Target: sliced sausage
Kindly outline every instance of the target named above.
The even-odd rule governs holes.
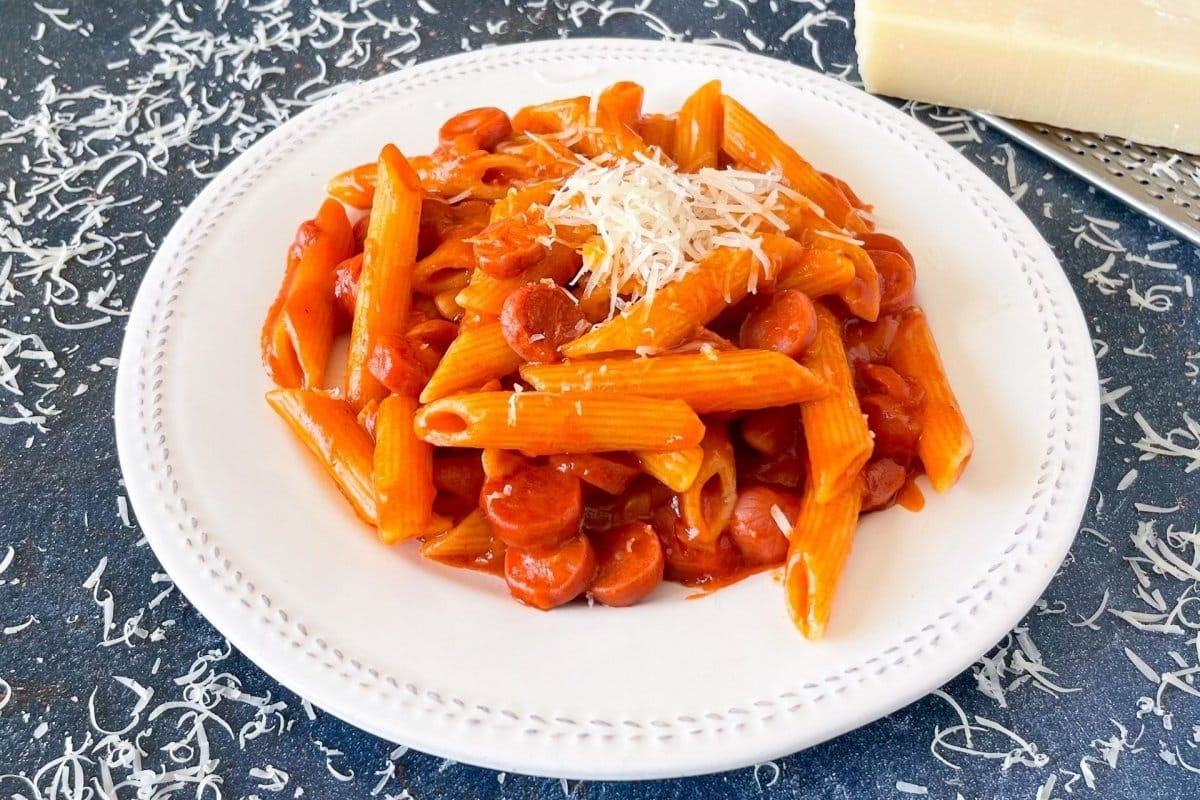
[[[496,535],[509,546],[519,548],[551,548],[579,533],[583,511],[582,489],[578,478],[564,474],[548,466],[530,465],[502,478],[490,478],[481,489],[480,504]]]
[[[517,277],[543,259],[547,252],[545,246],[539,243],[525,220],[519,217],[500,220],[487,226],[474,238],[473,251],[477,267],[490,276],[501,279]]]
[[[852,369],[857,372],[866,364],[885,361],[895,339],[900,323],[900,317],[890,314],[884,314],[875,322],[868,322],[861,320],[850,320],[845,323],[843,331],[843,339],[848,361]]]
[[[493,107],[482,107],[462,112],[448,119],[439,130],[439,143],[443,146],[466,152],[477,150],[491,151],[496,145],[512,133],[512,124],[510,118],[503,110]]]
[[[900,256],[911,265],[915,263],[912,254],[900,240],[890,235],[872,231],[856,234],[857,238],[863,242],[863,248],[869,252],[874,251],[887,251],[895,253]]]
[[[808,471],[805,452],[796,453],[785,451],[775,455],[763,455],[756,453],[747,453],[739,454],[737,479],[739,484],[748,483],[764,483],[788,489],[800,489],[804,486]]]
[[[760,566],[782,563],[788,552],[788,539],[785,531],[781,529],[774,510],[778,509],[785,519],[789,530],[795,522],[798,511],[799,498],[767,487],[755,486],[740,491],[729,526],[729,534],[747,566]]]
[[[741,440],[760,454],[773,456],[789,450],[795,451],[802,438],[801,413],[799,406],[782,406],[754,411],[742,419],[738,428]]]
[[[426,319],[411,325],[406,334],[415,351],[416,357],[431,370],[434,370],[458,333],[458,325],[443,319]]]
[[[673,531],[659,531],[665,562],[665,575],[667,579],[690,585],[699,585],[728,578],[737,572],[741,564],[740,555],[728,535],[722,534],[714,542],[707,544],[687,539],[686,530],[682,523],[677,522]]]
[[[910,463],[915,456],[921,433],[921,413],[923,396],[919,388],[914,386],[889,367],[877,364],[871,364],[860,367],[859,376],[869,387],[869,392],[860,398],[860,405],[867,418],[868,426],[874,435],[874,456],[892,459],[903,465]]]
[[[571,475],[611,495],[618,495],[624,493],[635,478],[642,474],[637,462],[633,457],[620,454],[583,454],[551,456],[548,464],[559,471]]]
[[[511,348],[525,361],[546,362],[559,360],[559,348],[586,332],[589,326],[577,302],[560,286],[550,283],[538,282],[521,287],[510,294],[504,303],[500,317],[501,326],[506,340]]]
[[[593,547],[587,536],[577,535],[550,550],[532,550],[511,546],[506,550],[504,562],[506,581],[512,596],[523,603],[546,611],[571,601],[587,589],[597,570],[597,558]]]
[[[485,478],[478,451],[460,452],[453,452],[435,457],[433,461],[433,481],[438,490],[459,497],[469,499],[477,503]]]
[[[621,526],[594,536],[594,542],[599,566],[589,591],[590,596],[607,606],[628,606],[636,603],[649,594],[663,579],[665,564],[661,543],[652,527],[646,523],[638,522]]]
[[[739,339],[740,347],[778,351],[794,358],[803,353],[813,342],[817,333],[816,313],[812,301],[801,291],[794,289],[786,289],[776,293],[768,304],[749,313],[741,325]]]
[[[412,397],[419,395],[431,376],[432,370],[418,357],[416,349],[406,335],[390,335],[381,337],[376,341],[371,351],[367,364],[369,372],[391,392]]]
[[[862,512],[877,510],[891,505],[902,488],[907,478],[906,470],[894,460],[887,458],[871,461],[864,469],[865,486],[862,503]]]
[[[359,253],[339,263],[334,269],[334,293],[336,310],[339,326],[348,329],[355,313],[358,280],[362,269],[363,254]]]
[[[889,251],[872,250],[867,252],[874,264],[879,275],[881,289],[880,312],[900,311],[912,305],[915,285],[915,274],[911,263],[896,253]]]

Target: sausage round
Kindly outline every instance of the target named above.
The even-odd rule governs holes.
[[[507,546],[519,548],[550,548],[578,534],[583,512],[582,489],[578,478],[559,472],[548,466],[530,465],[503,477],[489,479],[483,486],[480,496],[482,509],[492,525],[495,533]]]
[[[788,552],[788,539],[775,517],[773,508],[778,508],[788,521],[789,527],[794,524],[798,507],[798,498],[766,487],[754,486],[740,491],[729,526],[729,534],[747,566],[760,566],[782,563]]]
[[[802,291],[788,288],[777,293],[768,304],[749,313],[741,325],[739,339],[740,347],[778,351],[794,358],[803,353],[813,342],[817,333],[816,313],[812,301]]]
[[[712,543],[706,544],[686,538],[686,531],[682,523],[677,522],[673,531],[659,533],[665,561],[665,575],[667,579],[690,585],[700,585],[715,580],[722,580],[732,576],[740,567],[740,555],[728,535],[722,534]]]
[[[423,362],[410,340],[404,335],[382,336],[374,345],[368,359],[367,366],[370,373],[391,392],[408,396],[416,396],[421,392],[432,374],[432,369]]]
[[[568,539],[556,548],[541,551],[509,546],[505,553],[504,566],[505,578],[512,596],[523,603],[546,611],[571,601],[585,591],[596,573],[597,561],[594,549],[588,537],[580,534]]]
[[[465,151],[480,150],[491,150],[500,142],[512,133],[512,124],[510,118],[503,110],[493,107],[482,107],[462,112],[448,119],[439,130],[439,143],[443,146]]]
[[[560,357],[558,351],[561,346],[583,334],[589,326],[577,303],[567,292],[557,285],[540,282],[526,285],[512,292],[504,302],[500,320],[505,339],[513,350],[526,361],[541,362],[557,361]]]
[[[339,263],[334,270],[334,294],[337,311],[337,317],[344,327],[349,328],[356,310],[357,286],[363,263],[363,255],[360,253]]]
[[[891,505],[907,480],[906,470],[893,460],[888,458],[881,458],[870,462],[865,468],[863,473],[865,485],[862,503],[862,512],[877,510]]]
[[[895,252],[878,250],[873,250],[867,252],[874,264],[879,275],[881,289],[880,312],[889,312],[902,310],[912,305],[915,282],[915,274],[911,263]]]
[[[596,535],[594,541],[598,559],[598,568],[588,593],[597,601],[607,606],[626,606],[635,604],[649,594],[663,579],[665,563],[662,547],[657,535],[649,524],[636,521]]]

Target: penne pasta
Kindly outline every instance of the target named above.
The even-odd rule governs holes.
[[[643,87],[633,81],[619,81],[604,89],[598,96],[596,114],[598,123],[605,127],[624,126],[634,130],[641,116],[644,93]]]
[[[334,287],[336,266],[351,255],[352,241],[351,227],[342,205],[333,200],[325,200],[315,218],[301,225],[289,256],[289,268],[275,304],[269,313],[263,331],[263,359],[269,373],[279,386],[317,388],[322,385],[337,325],[337,311]]]
[[[528,106],[512,117],[492,106],[460,111],[441,125],[433,152],[407,158],[389,144],[375,161],[335,175],[318,215],[301,225],[261,333],[262,360],[276,388],[266,398],[385,544],[419,538],[424,558],[501,575],[516,600],[545,610],[580,597],[614,607],[638,602],[664,580],[713,588],[781,563],[790,616],[806,638],[822,636],[859,517],[892,506],[919,506],[914,480],[924,470],[939,493],[958,480],[973,444],[922,311],[913,306],[916,270],[911,253],[893,236],[875,232],[871,210],[842,179],[816,169],[713,80],[691,93],[677,114],[645,113],[643,86],[622,80],[599,93]],[[350,328],[343,392],[321,391],[334,339]],[[352,226],[343,206],[363,209]]]
[[[868,321],[875,321],[879,315],[881,299],[881,285],[878,272],[871,257],[859,246],[842,244],[832,249],[853,263],[854,278],[835,292],[843,301],[852,314]]]
[[[825,397],[805,404],[800,408],[808,448],[810,475],[817,500],[824,502],[847,491],[854,482],[873,451],[872,437],[856,395],[851,372],[840,333],[840,323],[832,312],[817,303],[818,337],[802,358],[802,363],[823,380],[829,392]]]
[[[644,299],[630,305],[621,313],[561,348],[563,355],[571,358],[617,351],[659,351],[678,345],[723,310],[747,295],[749,283],[762,273],[762,267],[749,251],[720,248],[689,273],[658,291],[652,299]]]
[[[521,109],[512,117],[513,131],[537,134],[562,134],[579,136],[588,125],[591,100],[586,96],[578,96],[526,107]]]
[[[675,142],[677,122],[674,117],[662,114],[650,114],[642,117],[638,130],[640,135],[648,146],[658,148],[668,160],[675,160]]]
[[[418,411],[414,425],[419,435],[434,446],[512,449],[535,455],[616,451],[670,451],[697,445],[704,436],[704,425],[686,404],[678,400],[663,400],[592,393],[496,392],[454,395],[430,403]]]
[[[377,189],[364,251],[362,271],[359,279],[346,375],[346,396],[357,409],[372,399],[381,399],[387,392],[380,382],[371,375],[367,365],[373,346],[380,337],[405,333],[411,300],[412,271],[416,260],[422,193],[417,176],[398,149],[390,145],[384,147],[379,159]]]
[[[454,235],[443,239],[433,251],[416,262],[413,273],[413,289],[426,295],[434,295],[452,288],[461,289],[466,286],[476,265],[474,255],[473,244],[467,238],[481,229],[464,228],[456,231]]]
[[[862,502],[861,485],[856,481],[844,491],[831,497],[827,502],[821,502],[812,486],[804,493],[795,525],[788,534],[789,544],[784,576],[785,596],[789,612],[795,625],[807,639],[818,639],[822,637],[829,619],[838,583],[849,556]]]
[[[957,482],[973,453],[973,439],[945,374],[938,351],[924,313],[913,307],[903,315],[889,355],[892,366],[902,375],[920,387],[925,397],[917,452],[935,492],[943,493]]]
[[[422,188],[431,195],[458,202],[464,199],[497,200],[505,196],[513,185],[536,178],[536,171],[523,157],[507,153],[479,151],[469,152],[452,151],[414,157],[410,164],[419,177]]]
[[[496,278],[480,270],[474,270],[469,282],[456,296],[456,303],[466,309],[494,316],[500,315],[505,300],[513,291],[529,283],[550,280],[558,284],[564,284],[578,272],[581,258],[573,251],[559,244],[550,248],[542,259],[519,275],[512,278]]]
[[[516,371],[521,363],[520,357],[508,346],[499,320],[492,319],[469,327],[465,325],[461,327],[458,335],[450,345],[420,396],[421,403],[428,403],[456,392],[478,388],[491,379],[503,377]]]
[[[635,455],[644,471],[675,492],[680,493],[685,492],[694,485],[700,472],[705,453],[702,447],[696,446],[673,451],[658,452],[646,451],[636,451]]]
[[[444,290],[433,296],[433,303],[440,316],[446,320],[451,320],[455,321],[463,319],[465,310],[458,304],[456,299],[459,289],[453,286]]]
[[[719,164],[719,151],[721,146],[724,114],[720,82],[715,80],[703,85],[685,101],[679,113],[678,121],[675,127],[674,158],[681,172],[697,172],[703,168],[717,168]]]
[[[433,480],[433,448],[416,436],[413,427],[413,417],[417,408],[415,399],[393,394],[381,402],[376,415],[373,481],[376,499],[378,532],[383,543],[392,544],[420,536],[442,532],[449,527],[449,521],[434,515],[433,507],[436,491]]]
[[[612,392],[649,397],[682,399],[699,414],[757,409],[805,402],[826,396],[827,390],[821,379],[786,355],[768,350],[711,351],[691,354],[654,356],[649,358],[585,360],[559,364],[525,365],[520,370],[521,377],[538,391],[569,392]]]
[[[335,199],[353,208],[364,210],[370,209],[374,199],[377,171],[377,163],[371,162],[349,169],[331,178],[326,187],[326,192]]]
[[[476,509],[447,531],[424,541],[419,551],[422,556],[450,566],[490,570],[502,565],[505,548],[504,543],[494,535],[491,524],[481,510]]]
[[[337,326],[337,303],[334,292],[335,270],[340,263],[351,255],[352,235],[350,224],[341,205],[333,200],[326,200],[316,218],[312,239],[301,256],[283,306],[281,318],[303,376],[303,387],[318,388],[322,386]]]
[[[835,185],[826,179],[777,134],[737,101],[725,95],[723,99],[724,117],[722,147],[732,158],[748,165],[760,172],[778,172],[796,190],[820,206],[828,218],[842,227],[852,231],[866,230],[867,226],[854,207]]]
[[[600,95],[595,112],[592,116],[592,125],[587,128],[576,146],[581,153],[592,158],[605,154],[616,154],[624,158],[649,157],[654,156],[649,147],[633,128],[640,117],[643,92],[642,87],[634,82],[621,81],[606,88]]]
[[[286,263],[284,279],[275,299],[269,309],[260,334],[260,350],[263,366],[269,378],[278,386],[285,388],[299,388],[303,381],[302,371],[286,327],[281,321],[283,307],[292,285],[300,258],[299,231],[296,240],[289,248]]]
[[[354,508],[360,518],[372,525],[376,524],[377,510],[372,479],[374,444],[366,431],[359,426],[354,408],[346,402],[316,390],[298,389],[275,389],[266,394],[266,401],[287,423],[295,435],[316,458]]]
[[[777,289],[797,289],[814,298],[839,292],[846,288],[856,277],[855,263],[837,251],[804,248],[779,276]]]
[[[681,520],[688,538],[706,545],[714,543],[729,523],[737,497],[737,487],[735,454],[727,432],[722,426],[710,426],[701,445],[703,456],[697,476],[689,487],[679,495],[678,506]]]

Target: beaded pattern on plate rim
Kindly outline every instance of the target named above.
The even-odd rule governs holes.
[[[154,310],[134,344],[139,433],[146,467],[161,466],[153,486],[181,541],[212,580],[250,611],[259,610],[259,620],[329,671],[402,707],[418,706],[476,725],[489,715],[522,724],[522,733],[582,739],[667,740],[679,734],[718,734],[742,730],[748,722],[768,722],[781,713],[792,714],[918,657],[979,610],[1035,550],[1068,477],[1068,466],[1058,454],[1081,446],[1073,422],[1081,397],[1075,386],[1079,364],[1069,356],[1063,317],[1056,303],[1047,308],[1045,279],[1024,238],[1008,225],[1004,215],[975,185],[960,183],[940,153],[872,109],[841,101],[837,94],[853,91],[814,73],[811,80],[794,80],[797,71],[759,63],[760,59],[719,51],[679,56],[674,46],[645,43],[627,50],[613,43],[589,46],[579,42],[524,46],[520,54],[500,50],[434,61],[363,84],[314,106],[246,152],[207,187],[194,205],[207,222],[190,228],[179,245],[169,240],[154,263],[166,257],[165,273],[153,291]],[[386,101],[411,90],[500,66],[545,65],[560,61],[670,61],[716,67],[733,65],[736,69],[838,105],[905,142],[986,215],[1018,265],[1036,305],[1049,354],[1051,407],[1047,442],[1033,495],[1001,556],[948,611],[869,658],[799,688],[732,708],[677,715],[674,719],[579,720],[481,705],[402,681],[341,652],[263,594],[223,553],[188,507],[174,474],[163,421],[163,373],[173,310],[198,249],[217,224],[259,176],[297,146],[368,105]]]

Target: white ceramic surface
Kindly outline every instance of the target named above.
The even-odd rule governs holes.
[[[162,247],[138,294],[121,359],[116,414],[121,463],[141,525],[166,569],[203,614],[268,673],[327,711],[384,737],[457,760],[525,773],[592,778],[662,777],[717,771],[772,758],[822,741],[906,705],[959,672],[1006,633],[1039,596],[1069,547],[1088,494],[1098,437],[1097,383],[1090,338],[1069,285],[1044,241],[1002,192],[929,130],[852,87],[782,62],[720,49],[633,41],[575,40],[490,49],[417,66],[343,92],[290,121],[233,163],[192,204]],[[959,486],[915,515],[898,508],[868,517],[857,538],[825,641],[808,643],[790,626],[776,578],[766,573],[702,599],[684,602],[687,591],[668,585],[631,610],[573,606],[544,614],[518,606],[494,578],[423,562],[412,547],[387,549],[377,543],[261,399],[269,385],[258,362],[258,330],[281,276],[285,251],[298,222],[317,208],[327,176],[373,157],[387,140],[412,153],[432,148],[438,123],[457,110],[485,104],[508,107],[596,91],[618,78],[643,82],[648,109],[675,110],[690,90],[713,76],[822,168],[840,175],[877,206],[881,228],[901,236],[918,259],[918,289],[977,443],[975,459]]]

